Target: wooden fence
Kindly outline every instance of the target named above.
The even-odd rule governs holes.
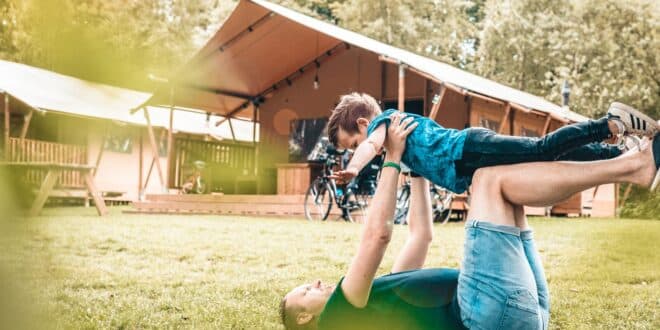
[[[174,179],[173,186],[179,187],[194,170],[194,161],[204,161],[206,164],[204,172],[205,179],[210,185],[212,191],[214,186],[221,185],[225,187],[233,186],[231,182],[234,182],[238,176],[254,174],[255,160],[255,150],[254,146],[248,144],[234,143],[225,143],[212,141],[208,141],[185,139],[176,139],[174,146],[173,166],[171,168],[170,177]]]
[[[9,137],[8,159],[5,161],[24,163],[51,163],[64,164],[87,165],[87,147],[82,145],[74,145],[26,139],[15,138]],[[83,178],[81,177],[80,173],[72,171],[64,171],[59,180],[57,186],[63,188],[81,188],[85,187]],[[40,185],[47,171],[32,169],[27,171],[26,176],[26,180],[28,184]]]

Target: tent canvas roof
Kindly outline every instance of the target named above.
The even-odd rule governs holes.
[[[221,114],[233,113],[250,97],[256,96],[327,51],[343,43],[358,47],[403,63],[440,81],[452,84],[473,92],[512,103],[574,121],[583,121],[587,118],[537,96],[518,90],[440,62],[383,43],[359,34],[263,0],[241,0],[231,15],[206,45],[175,75],[182,91],[175,99],[175,104],[196,108],[201,108]],[[166,96],[158,92],[150,102],[156,104],[165,103]],[[244,118],[252,118],[251,106],[235,114]]]
[[[33,108],[76,116],[105,119],[126,123],[146,126],[146,120],[142,112],[130,113],[131,109],[140,105],[150,98],[151,94],[116,87],[87,81],[46,70],[12,62],[0,60],[0,89],[9,93],[12,97]],[[185,111],[175,110],[173,124],[174,131],[196,134],[205,134],[209,133],[222,138],[232,138],[228,122],[218,127],[207,124],[205,113],[187,109]],[[157,107],[148,107],[153,127],[169,128],[169,108]],[[237,140],[252,141],[252,123],[242,120],[232,120]],[[223,117],[213,115],[209,122],[214,123]]]

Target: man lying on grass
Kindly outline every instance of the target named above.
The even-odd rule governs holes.
[[[529,163],[485,168],[477,170],[472,186],[472,202],[466,225],[465,253],[460,274],[455,270],[441,269],[421,270],[431,237],[431,218],[425,184],[420,178],[414,179],[411,197],[411,235],[395,264],[392,274],[374,278],[390,240],[399,170],[395,165],[384,167],[362,234],[357,253],[346,274],[337,285],[324,285],[319,281],[297,287],[287,294],[281,304],[281,313],[285,327],[289,329],[444,329],[470,328],[481,329],[546,329],[549,321],[549,295],[544,273],[522,205],[539,206],[550,205],[593,186],[615,182],[628,182],[650,187],[660,167],[660,135],[656,135],[651,143],[645,139],[640,146],[615,159],[592,162],[563,162]],[[399,115],[395,115],[388,129],[385,145],[387,149],[386,162],[399,163],[405,145],[405,138],[415,126],[406,128]]]

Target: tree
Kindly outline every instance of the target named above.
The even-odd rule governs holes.
[[[199,0],[180,1],[168,0],[146,0],[142,1],[126,0],[104,1],[96,0],[0,0],[0,11],[9,7],[15,15],[15,29],[21,33],[13,33],[14,49],[0,54],[3,58],[17,61],[89,80],[138,89],[150,90],[154,87],[147,77],[151,74],[166,76],[175,68],[183,64],[206,40],[233,8],[237,1]],[[0,38],[4,38],[5,30],[0,30]]]
[[[574,2],[566,0],[531,0],[515,1],[487,1],[475,68],[478,73],[495,80],[546,98],[557,103],[561,102],[560,87],[565,79],[571,83],[571,109],[591,117],[603,115],[611,101],[617,100],[625,102],[658,116],[658,106],[660,102],[660,85],[657,56],[660,51],[658,12],[652,9],[652,4],[640,1],[630,4],[615,0],[589,0]]]
[[[16,35],[16,9],[12,2],[8,0],[0,0],[0,57],[5,58],[11,58],[16,51],[15,41]]]

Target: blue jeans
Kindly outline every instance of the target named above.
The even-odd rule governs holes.
[[[496,225],[486,222],[471,220],[466,223],[466,235],[464,257],[458,281],[457,296],[462,321],[464,326],[470,329],[548,329],[550,302],[547,283],[539,255],[535,247],[531,230],[523,231],[516,227]]]
[[[490,166],[513,164],[527,162],[563,160],[580,161],[590,161],[614,158],[622,153],[618,147],[600,143],[611,136],[607,118],[601,118],[565,126],[540,138],[501,135],[484,128],[469,128],[465,142],[462,158],[456,162],[457,176],[471,177],[477,169]]]

